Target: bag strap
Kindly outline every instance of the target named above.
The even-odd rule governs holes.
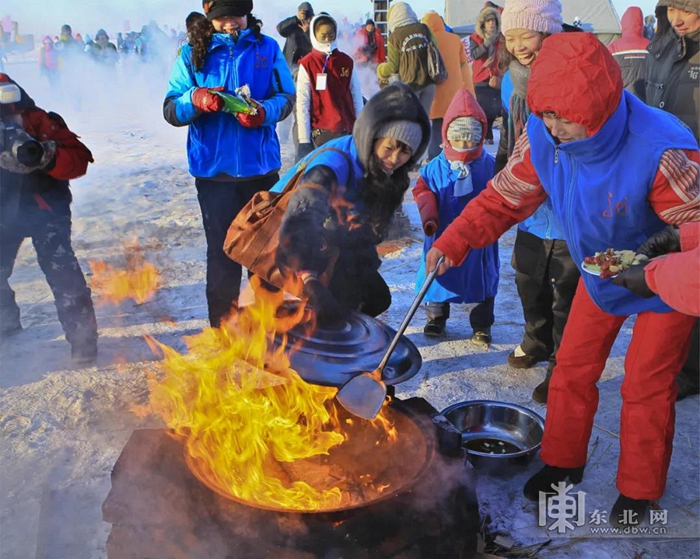
[[[314,151],[309,159],[300,163],[295,173],[285,186],[283,190],[280,192],[280,196],[284,195],[296,187],[301,177],[313,159],[318,155],[326,151],[333,151],[341,154],[344,158],[349,168],[349,177],[354,181],[354,166],[346,153],[336,148],[327,147],[325,148],[321,148]]]

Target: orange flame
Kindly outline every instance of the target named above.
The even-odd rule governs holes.
[[[153,339],[148,340],[153,350],[163,354],[163,376],[150,378],[150,408],[164,418],[170,428],[187,440],[186,445],[191,457],[206,464],[206,469],[214,478],[215,485],[226,488],[235,497],[269,507],[280,507],[297,510],[315,510],[335,507],[342,501],[340,488],[320,491],[304,482],[285,480],[283,464],[318,455],[328,454],[329,449],[343,442],[346,437],[338,431],[338,421],[327,402],[335,396],[336,389],[308,384],[292,369],[283,344],[275,350],[270,346],[278,327],[276,316],[279,301],[257,298],[254,305],[242,308],[222,329],[208,328],[199,334],[184,338],[189,352],[183,355]],[[305,312],[302,304],[296,316],[285,316],[282,329],[288,329],[294,321],[299,322]]]
[[[118,269],[101,260],[87,261],[92,271],[91,286],[96,292],[102,302],[116,304],[128,299],[133,299],[138,305],[150,300],[159,288],[160,284],[160,275],[154,265],[144,260],[141,250],[136,240],[124,246],[126,263],[124,269]]]

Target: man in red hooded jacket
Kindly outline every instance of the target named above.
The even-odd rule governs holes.
[[[643,36],[644,25],[642,10],[636,6],[631,6],[626,10],[621,19],[622,31],[622,37],[609,43],[608,48],[620,66],[622,71],[623,84],[626,89],[641,99],[645,100],[645,93],[646,83],[645,79],[646,71],[646,59],[649,54],[647,50],[650,41]]]
[[[71,245],[71,221],[69,180],[85,174],[89,163],[93,161],[91,152],[66,125],[60,116],[40,109],[21,87],[11,80],[7,74],[0,73],[0,85],[9,97],[18,94],[17,102],[0,104],[0,118],[7,131],[11,129],[12,147],[0,145],[0,337],[5,338],[21,332],[20,310],[15,300],[15,295],[8,282],[21,244],[26,237],[31,237],[39,264],[53,293],[59,319],[71,348],[71,356],[76,363],[86,364],[95,360],[97,353],[97,326],[90,292]]]
[[[597,384],[620,328],[629,315],[638,315],[625,361],[625,376],[622,386],[621,451],[616,482],[620,495],[610,514],[611,524],[636,524],[644,517],[651,501],[659,499],[664,491],[674,432],[675,376],[686,357],[694,318],[672,310],[656,296],[645,299],[609,281],[584,272],[583,258],[608,248],[637,250],[644,241],[665,227],[665,222],[678,225],[700,221],[700,154],[691,132],[671,115],[647,106],[622,87],[621,71],[604,45],[591,33],[573,33],[548,36],[534,64],[528,87],[527,101],[532,113],[507,165],[436,241],[427,258],[427,269],[432,270],[441,254],[446,256],[444,269],[462,261],[469,250],[490,244],[516,223],[530,216],[547,196],[563,227],[570,251],[582,272],[549,388],[548,408],[541,457],[546,466],[526,483],[525,496],[535,501],[559,482],[582,480],[598,397]]]

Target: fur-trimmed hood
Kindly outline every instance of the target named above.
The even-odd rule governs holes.
[[[399,120],[408,120],[416,122],[420,125],[423,131],[423,137],[419,148],[411,157],[407,165],[412,165],[419,160],[426,148],[430,138],[430,121],[427,114],[413,91],[406,85],[402,83],[394,83],[381,90],[370,99],[361,112],[354,125],[353,132],[353,137],[360,162],[365,170],[369,169],[369,163],[377,131],[388,122]]]
[[[694,13],[700,15],[700,3],[696,0],[659,0],[655,9],[655,13],[657,20],[657,34],[663,34],[671,30],[671,26],[667,14],[668,7],[672,7],[677,9]],[[698,31],[690,34],[697,40]]]
[[[496,30],[496,34],[500,34],[501,30],[501,20],[499,11],[495,8],[487,7],[482,9],[477,18],[475,26],[475,32],[481,39],[485,39],[484,25],[486,20],[493,16],[496,18],[497,26]]]

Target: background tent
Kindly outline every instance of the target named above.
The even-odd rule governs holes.
[[[620,20],[611,0],[562,0],[564,22],[571,25],[577,17],[582,23],[582,29],[596,34],[603,43],[608,43],[621,35]],[[460,35],[467,35],[473,32],[475,22],[479,13],[484,6],[484,0],[445,0],[445,22],[452,27],[454,32]],[[493,4],[503,7],[505,0],[494,0]]]

